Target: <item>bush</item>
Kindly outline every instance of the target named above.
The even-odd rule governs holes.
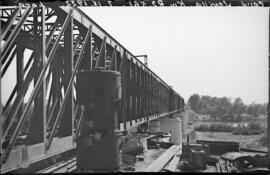
[[[213,132],[232,132],[232,127],[230,125],[216,124],[212,124],[210,127],[210,131]]]
[[[251,122],[247,125],[249,126],[238,126],[238,127],[234,129],[232,134],[235,135],[259,135],[263,133],[264,131],[264,130],[260,123],[256,122]]]
[[[202,124],[195,128],[196,131],[201,131],[202,132],[209,131],[209,126],[205,124]]]
[[[248,128],[244,126],[237,126],[237,127],[233,129],[232,134],[235,135],[242,135],[244,131],[245,134],[246,132],[246,131]]]
[[[251,122],[248,124],[248,128],[252,130],[262,130],[261,124],[257,122]]]
[[[254,130],[253,128],[253,130],[246,128],[242,128],[238,127],[240,128],[235,129],[232,134],[235,135],[259,135],[263,133],[263,130],[258,129]]]
[[[259,142],[263,145],[261,146],[267,146],[268,145],[267,141],[268,142],[267,138],[267,134],[266,133],[260,138]]]
[[[258,135],[263,133],[264,131],[260,124],[261,123],[254,122],[252,122],[247,125],[249,126],[238,126],[237,128],[233,128],[231,125],[223,124],[212,124],[208,125],[206,124],[202,124],[195,128],[195,131],[208,132],[232,132],[233,135]]]
[[[241,135],[241,131],[239,130],[235,130],[231,133],[234,135]]]
[[[205,124],[200,124],[202,125],[198,125],[200,126],[194,129],[197,131],[201,131],[204,132],[208,131],[213,132],[232,132],[233,129],[232,126],[224,124],[210,124],[210,126],[209,126]]]
[[[259,129],[257,130],[249,130],[249,135],[259,135],[263,133],[263,131]]]

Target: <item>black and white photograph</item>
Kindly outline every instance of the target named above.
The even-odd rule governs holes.
[[[269,93],[270,27],[270,15],[269,2],[264,0],[180,0],[134,0],[130,1],[118,0],[73,0],[49,2],[43,1],[12,0],[0,2],[0,36],[1,40],[0,59],[0,97],[1,101],[0,110],[0,168],[1,174],[49,173],[75,173],[119,172],[208,173],[269,173],[270,161],[269,149],[270,141]]]

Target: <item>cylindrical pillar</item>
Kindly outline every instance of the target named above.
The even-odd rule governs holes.
[[[121,98],[121,77],[119,72],[97,69],[99,70],[84,71],[77,73],[77,99],[78,103],[84,105],[85,111],[85,118],[81,132],[77,142],[77,165],[80,170],[84,172],[91,171],[113,171],[119,168],[121,162],[120,143],[120,136],[115,133],[118,128],[118,117],[114,116],[119,114],[119,108],[118,103]]]

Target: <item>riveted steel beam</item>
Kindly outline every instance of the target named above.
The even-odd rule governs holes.
[[[16,25],[14,29],[9,36],[1,49],[2,50],[4,51],[1,54],[1,58],[5,57],[8,52],[9,49],[12,45],[21,29],[21,27],[26,19],[29,15],[32,9],[32,7],[28,7],[24,13],[23,14],[19,21]]]
[[[106,35],[103,39],[102,44],[99,50],[99,54],[97,58],[95,67],[105,67],[106,63]]]
[[[71,17],[72,9],[71,9],[68,14],[65,20],[62,28],[54,45],[53,46],[46,63],[41,71],[41,72],[36,82],[36,86],[34,87],[33,91],[30,96],[27,104],[20,119],[19,120],[16,126],[5,153],[4,157],[4,161],[5,161],[13,145],[19,130],[22,126],[24,122],[29,111],[31,105],[33,101],[37,95],[40,87],[41,87],[42,81],[44,77],[45,73],[51,62],[55,53],[57,48],[58,48],[58,44],[64,32]],[[20,99],[19,103],[21,103],[23,101]],[[16,115],[17,111],[16,109],[14,115]],[[19,108],[15,108],[17,109]],[[12,118],[14,118],[13,116]]]
[[[137,62],[139,66],[143,69],[147,71],[155,77],[158,81],[167,86],[169,86],[163,80],[152,71],[148,68],[130,52],[122,45],[115,39],[109,34],[104,30],[90,18],[82,12],[79,8],[75,7],[74,9],[73,18],[74,16],[74,21],[76,21],[81,25],[85,27],[89,26],[90,24],[94,27],[92,27],[93,34],[97,35],[100,39],[101,38],[107,37],[106,42],[108,44],[114,48],[116,44],[117,46],[117,51],[121,53],[122,56],[125,50],[126,51],[127,59],[129,59],[129,61],[132,57],[134,60],[134,62]],[[66,7],[62,6],[59,8],[63,10],[63,12],[67,13],[70,7],[64,6]]]
[[[2,41],[5,37],[8,32],[9,30],[10,32],[10,29],[19,13],[20,13],[21,9],[20,7],[16,7],[12,14],[11,15],[6,23],[2,26],[0,40]]]
[[[117,53],[116,52],[117,46],[115,46],[111,57],[112,57],[110,68],[110,70],[115,70],[116,72],[117,68]]]
[[[63,77],[64,92],[66,93],[70,79],[73,73],[73,62],[74,56],[73,58],[74,53],[72,52],[74,52],[73,47],[74,49],[73,36],[73,17],[72,17],[69,22],[63,37],[63,49],[64,53],[63,62],[63,69],[64,73],[62,77]],[[66,98],[67,98],[66,105],[62,115],[65,116],[61,118],[61,123],[58,130],[59,130],[58,135],[58,136],[63,137],[73,134],[73,130],[74,126],[73,127],[74,113],[74,106],[73,95],[73,91],[70,91],[70,92]],[[70,85],[73,86],[73,85],[74,84]]]
[[[41,87],[35,100],[34,101],[34,114],[35,114],[31,120],[29,131],[29,133],[27,136],[27,144],[30,145],[41,142],[46,142],[46,120],[47,116],[46,111],[46,89],[47,83],[45,75],[42,80]],[[35,43],[41,43],[35,45],[35,49],[33,53],[34,61],[32,66],[34,67],[34,86],[35,86],[39,77],[37,76],[41,73],[40,72],[45,64],[46,60],[46,49],[45,22],[45,7],[40,5],[39,5],[33,9],[33,20],[34,24],[33,29],[34,39]],[[38,17],[40,17],[40,21],[38,21]]]
[[[85,39],[82,49],[80,53],[77,61],[75,67],[68,84],[67,89],[65,93],[63,101],[61,105],[61,107],[57,115],[56,120],[53,126],[52,132],[49,138],[47,148],[48,149],[50,148],[52,140],[54,136],[56,128],[60,119],[65,108],[65,105],[68,99],[68,96],[70,92],[72,85],[74,81],[74,78],[77,72],[80,65],[80,64],[82,57],[83,54],[82,54],[84,50],[86,45],[87,45],[87,40],[88,42],[91,31],[92,27],[93,26],[90,26]]]

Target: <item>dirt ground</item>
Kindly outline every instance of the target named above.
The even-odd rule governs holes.
[[[243,135],[233,135],[232,133],[226,132],[197,132],[196,130],[194,139],[199,140],[206,140],[225,141],[233,141],[238,142],[240,143],[240,147],[258,149],[267,151],[267,147],[262,147],[259,141],[259,139],[264,135],[247,135],[249,136]]]

